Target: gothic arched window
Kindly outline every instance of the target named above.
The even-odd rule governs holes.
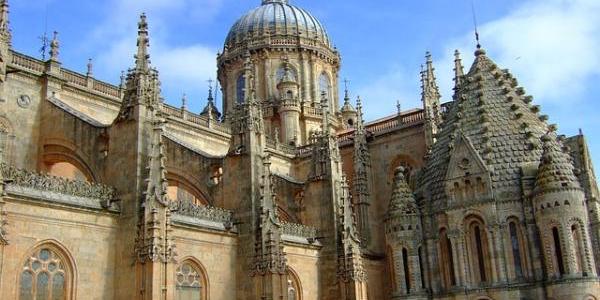
[[[287,286],[288,300],[302,300],[302,289],[300,280],[296,272],[291,269],[288,266],[287,275]]]
[[[466,242],[468,246],[469,260],[471,268],[471,272],[474,276],[474,283],[484,283],[489,281],[491,273],[490,262],[491,261],[489,247],[487,232],[486,232],[483,221],[477,217],[472,217],[467,220],[467,228]]]
[[[28,257],[24,263],[22,270],[19,276],[19,300],[26,300],[34,299],[39,300],[72,299],[73,276],[72,272],[71,263],[60,249],[50,244],[37,247]]]
[[[319,97],[320,97],[324,94],[326,98],[330,101],[332,100],[331,97],[330,92],[331,84],[329,76],[325,73],[322,73],[319,78]]]
[[[553,227],[552,229],[553,245],[554,249],[553,257],[553,261],[555,265],[558,269],[554,269],[558,271],[558,275],[564,275],[565,271],[562,251],[560,238],[559,231],[557,227]]]
[[[523,278],[525,275],[525,271],[527,267],[526,262],[525,252],[523,248],[524,242],[522,233],[517,222],[513,220],[509,222],[509,231],[510,243],[514,273],[514,278]]]
[[[175,300],[206,300],[208,296],[208,285],[206,277],[201,267],[193,261],[188,259],[182,262],[176,269],[176,281]]]
[[[410,294],[411,288],[411,284],[409,262],[408,250],[406,248],[402,248],[402,257],[404,272],[404,278],[406,289],[406,294]]]
[[[245,87],[245,78],[244,74],[240,74],[237,79],[236,82],[236,100],[238,104],[244,103],[246,94]]]

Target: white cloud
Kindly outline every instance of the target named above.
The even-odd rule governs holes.
[[[600,22],[600,0],[531,0],[526,1],[509,14],[496,20],[481,24],[480,29],[483,44],[491,58],[495,60],[502,68],[509,68],[528,92],[535,97],[537,103],[551,103],[555,105],[572,105],[574,101],[581,100],[587,89],[591,86],[593,77],[600,75]],[[419,97],[418,70],[414,70],[398,67],[373,80],[363,87],[361,92],[370,98],[390,101],[397,98],[404,100],[404,107],[420,107]],[[466,33],[453,39],[442,49],[445,56],[435,62],[438,81],[445,100],[451,100],[454,74],[454,49],[461,49],[466,72],[473,60],[474,43],[473,33]],[[391,111],[387,104],[385,108],[377,108],[369,113],[378,116]]]
[[[140,13],[145,12],[148,16],[150,35],[150,53],[152,65],[159,70],[162,84],[163,95],[173,104],[178,104],[179,98],[182,93],[186,93],[192,97],[204,99],[207,86],[206,79],[216,77],[216,54],[218,50],[217,46],[196,43],[176,46],[170,46],[169,37],[175,29],[169,26],[170,17],[183,15],[187,16],[202,15],[202,19],[206,22],[215,16],[224,0],[152,0],[148,1],[128,0],[114,0],[109,5],[110,14],[96,29],[88,40],[83,43],[84,47],[92,49],[97,53],[95,68],[97,74],[104,78],[117,79],[121,71],[133,66],[136,45],[137,23]],[[194,110],[200,109],[200,103],[196,101],[191,103]]]
[[[600,46],[600,2],[593,0],[535,0],[527,2],[508,15],[497,20],[484,24],[480,29],[483,44],[492,58],[502,67],[511,69],[524,87],[536,98],[536,102],[551,102],[555,104],[571,104],[585,93],[591,77],[600,74],[600,56],[597,50]],[[472,61],[473,38],[471,33],[454,41],[446,50],[447,57],[439,64],[441,85],[449,92],[452,85],[453,48],[463,49],[463,58],[467,65]]]
[[[385,115],[395,110],[397,101],[400,101],[403,109],[408,109],[421,106],[420,93],[418,89],[419,84],[418,69],[408,71],[406,67],[398,65],[390,68],[390,70],[385,76],[377,78],[373,81],[369,82],[368,85],[361,87],[357,90],[357,94],[361,96],[365,104],[364,109],[365,115],[367,119],[371,119]]]

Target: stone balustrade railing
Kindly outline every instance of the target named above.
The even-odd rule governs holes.
[[[35,195],[48,196],[47,200],[54,200],[49,193],[66,195],[75,197],[80,199],[85,198],[90,199],[94,199],[93,208],[97,208],[101,207],[108,208],[112,207],[116,199],[116,190],[109,186],[97,183],[91,183],[86,181],[72,180],[39,173],[10,166],[4,163],[0,163],[0,170],[2,177],[8,182],[7,189],[9,191],[13,190],[26,191],[36,191]],[[86,206],[87,201],[79,201],[82,205]],[[79,204],[76,200],[70,204]]]
[[[291,236],[300,237],[313,240],[317,237],[317,228],[309,226],[295,223],[282,223],[282,234]]]
[[[229,225],[233,224],[233,215],[231,211],[220,208],[195,204],[189,201],[172,201],[170,205],[171,212],[178,214],[190,217]]]
[[[60,77],[68,83],[82,89],[90,89],[93,91],[112,98],[120,98],[121,94],[119,87],[98,80],[67,69],[60,69]],[[11,62],[12,66],[21,69],[38,74],[42,73],[46,71],[46,62],[39,60],[17,52],[12,52],[12,58]],[[91,85],[87,84],[91,81]]]
[[[161,112],[169,116],[174,118],[179,119],[190,122],[203,127],[213,129],[219,132],[229,135],[232,133],[230,127],[225,124],[219,122],[215,120],[209,120],[209,118],[186,110],[181,109],[165,103],[162,103],[161,108]]]

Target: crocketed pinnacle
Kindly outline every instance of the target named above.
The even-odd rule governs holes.
[[[564,152],[560,142],[556,138],[555,134],[549,133],[542,137],[543,147],[543,152],[536,180],[535,193],[539,193],[557,191],[567,189],[579,189],[580,185],[578,180],[573,171],[574,167],[568,154]]]
[[[477,49],[475,59],[468,73],[461,77],[463,81],[452,97],[456,100],[451,105],[440,130],[425,167],[419,178],[419,186],[424,195],[431,197],[430,208],[435,209],[443,209],[450,197],[446,193],[446,178],[451,158],[462,134],[468,138],[477,154],[490,172],[491,186],[495,194],[504,199],[513,199],[520,195],[522,165],[539,163],[541,155],[540,138],[547,132],[548,126],[545,122],[545,116],[539,116],[539,107],[531,104],[533,98],[526,95],[525,91],[509,71],[501,69],[488,57],[484,49]]]
[[[460,56],[460,54],[459,50],[455,50],[454,57],[455,55],[455,61],[454,59],[455,65],[454,69],[455,75],[454,79],[455,85],[455,90],[459,87],[462,81],[462,77],[464,76],[464,70]]]
[[[2,37],[9,45],[11,41],[11,34],[9,24],[9,9],[8,0],[1,0],[0,5],[0,37]]]
[[[149,67],[149,58],[150,58],[148,50],[149,46],[149,41],[148,24],[146,18],[146,16],[143,12],[140,16],[140,20],[138,24],[137,54],[135,55],[136,63],[136,69],[141,70],[147,70]]]
[[[398,167],[395,171],[394,186],[391,199],[389,205],[389,215],[392,216],[410,215],[419,213],[416,204],[416,200],[412,191],[408,185],[404,174],[405,170],[403,167]]]

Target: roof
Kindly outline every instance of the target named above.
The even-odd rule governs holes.
[[[521,193],[520,175],[522,166],[539,163],[542,152],[540,138],[547,132],[548,127],[544,120],[548,117],[538,115],[540,107],[531,105],[532,97],[525,95],[525,89],[518,87],[517,81],[508,70],[501,70],[486,54],[484,50],[480,49],[476,53],[476,58],[468,74],[464,76],[456,90],[455,102],[450,109],[438,135],[419,180],[422,195],[430,201],[430,205],[442,209],[446,204],[445,181],[451,154],[457,138],[463,134],[471,141],[474,149],[483,160],[490,174],[495,199],[520,199]]]
[[[264,35],[277,36],[305,37],[318,40],[330,48],[331,46],[328,35],[322,25],[312,14],[301,8],[288,4],[288,0],[267,0],[262,2],[262,5],[250,11],[240,18],[231,28],[225,42],[226,47],[242,42],[247,38]]]

